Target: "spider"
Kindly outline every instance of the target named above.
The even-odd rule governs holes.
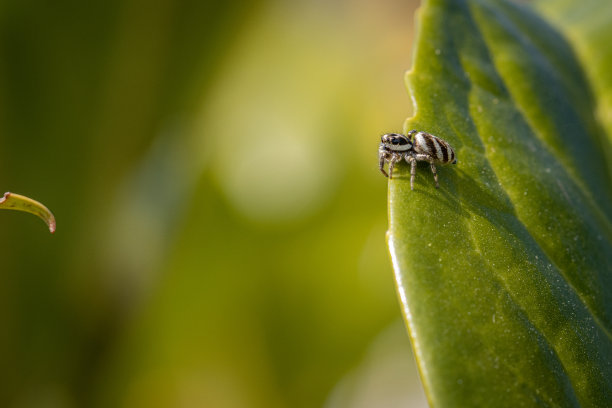
[[[395,133],[384,134],[381,138],[381,142],[379,146],[379,170],[387,177],[392,178],[393,170],[395,163],[404,159],[411,165],[411,176],[410,181],[411,191],[413,188],[417,161],[425,161],[429,162],[435,181],[435,187],[439,189],[438,178],[435,163],[446,164],[455,164],[457,162],[453,148],[444,140],[438,137],[428,133],[416,130],[412,130],[406,135]],[[384,164],[388,162],[389,175],[384,171]]]

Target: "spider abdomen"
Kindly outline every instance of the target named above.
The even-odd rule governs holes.
[[[420,131],[414,134],[413,145],[413,150],[417,153],[427,155],[433,158],[434,160],[443,164],[456,163],[455,153],[451,146],[444,140],[438,137],[428,133]]]

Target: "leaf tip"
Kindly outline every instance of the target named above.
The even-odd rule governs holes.
[[[55,233],[56,229],[56,222],[54,217],[53,214],[50,214],[50,217],[48,221],[47,219],[47,224],[49,228],[50,233],[53,234]]]
[[[49,229],[50,233],[55,233],[56,229],[56,221],[54,216],[48,208],[41,203],[28,197],[16,194],[7,191],[1,199],[0,197],[0,209],[9,209],[27,212],[35,215],[42,219],[45,222]]]

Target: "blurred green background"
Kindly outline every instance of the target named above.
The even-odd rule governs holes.
[[[2,0],[0,6],[0,188],[35,198],[51,208],[59,223],[52,237],[38,218],[22,213],[0,213],[0,398],[1,407],[375,407],[425,406],[402,320],[385,243],[387,182],[377,170],[376,146],[381,132],[399,131],[412,106],[403,84],[404,71],[409,68],[416,1],[396,0],[283,1],[117,0],[79,1]]]

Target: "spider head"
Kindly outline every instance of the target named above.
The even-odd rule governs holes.
[[[381,136],[381,146],[389,150],[394,151],[407,151],[412,148],[412,144],[408,136],[396,133],[388,133]]]

